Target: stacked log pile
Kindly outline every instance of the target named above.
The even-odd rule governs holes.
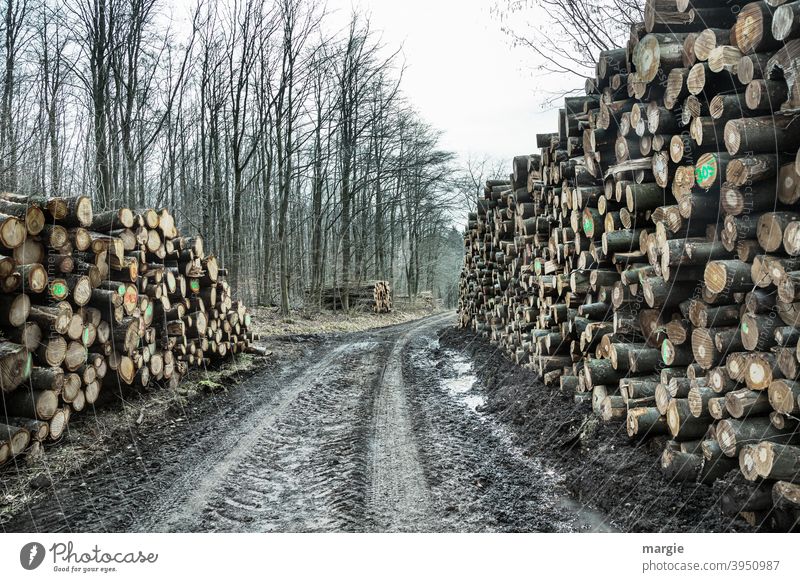
[[[797,528],[800,513],[800,127],[796,70],[800,70],[800,13],[794,3],[733,1],[720,8],[715,1],[647,0],[644,24],[632,27],[628,47],[602,53],[594,77],[585,81],[586,96],[567,98],[558,117],[558,132],[536,136],[540,154],[515,157],[511,179],[488,182],[476,212],[470,215],[465,238],[466,257],[461,282],[460,325],[486,337],[517,363],[536,371],[546,385],[574,392],[576,402],[587,402],[604,421],[625,423],[630,439],[663,441],[662,467],[669,480],[709,483],[732,472],[742,474],[722,497],[722,508],[756,525],[781,529]]]
[[[214,255],[205,253],[202,236],[181,236],[168,209],[133,211],[126,208],[95,214],[89,198],[44,198],[0,192],[0,413],[0,465],[25,451],[38,456],[44,442],[60,440],[72,416],[101,400],[124,395],[127,391],[149,387],[175,388],[191,367],[203,367],[215,360],[247,350],[254,339],[245,305],[233,299],[225,274]]]
[[[392,290],[389,281],[374,281],[360,284],[352,284],[346,287],[339,286],[324,288],[321,293],[320,302],[322,308],[330,310],[340,310],[345,307],[344,298],[346,292],[350,309],[359,310],[369,310],[379,314],[390,313],[393,307]]]
[[[408,309],[421,307],[425,309],[434,310],[438,308],[440,302],[431,291],[421,291],[414,296],[404,295],[393,295],[393,303],[399,308],[404,308]]]

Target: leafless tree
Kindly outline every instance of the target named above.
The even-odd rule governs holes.
[[[493,11],[500,20],[503,28],[515,44],[529,49],[538,56],[538,68],[544,72],[582,77],[592,76],[600,52],[622,46],[629,33],[631,24],[643,20],[643,3],[639,0],[496,0]]]
[[[42,159],[43,169],[49,151],[49,182],[46,178],[47,171],[42,171],[41,184],[43,189],[49,187],[56,197],[61,190],[62,170],[61,126],[58,119],[63,105],[65,86],[72,65],[66,54],[70,36],[64,25],[64,12],[58,4],[51,5],[44,1],[40,6],[38,16],[39,26],[35,64],[40,68],[40,83],[42,116],[46,121],[46,131],[45,146],[42,150]]]
[[[502,178],[507,169],[507,162],[504,160],[492,159],[486,156],[480,157],[468,156],[461,169],[455,177],[454,183],[462,198],[467,212],[474,212],[477,205],[478,199],[482,197],[486,180]]]
[[[175,14],[165,0],[4,0],[4,42],[1,47],[6,65],[0,90],[0,149],[3,186],[24,191],[66,196],[91,192],[98,208],[126,205],[134,209],[171,205],[185,231],[200,231],[230,270],[237,291],[250,301],[279,305],[283,313],[333,283],[355,284],[368,277],[391,280],[412,296],[425,287],[446,293],[455,280],[436,265],[459,251],[461,243],[453,237],[451,209],[461,194],[451,188],[456,166],[452,155],[440,149],[438,131],[421,122],[402,86],[403,65],[397,57],[399,47],[386,47],[365,16],[355,13],[344,31],[329,28],[327,12],[312,0],[225,0],[216,4],[199,0],[185,13]]]
[[[4,50],[5,54],[2,93],[2,103],[0,103],[0,153],[3,157],[3,182],[5,189],[17,189],[17,170],[19,159],[18,143],[14,117],[16,96],[19,89],[17,81],[18,67],[18,59],[22,48],[26,43],[26,34],[31,30],[25,27],[29,9],[28,0],[6,0],[4,20]]]

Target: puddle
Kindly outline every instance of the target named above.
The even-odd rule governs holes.
[[[478,409],[486,405],[486,397],[482,384],[476,374],[472,362],[458,352],[451,350],[444,350],[444,357],[439,360],[439,364],[452,371],[454,376],[440,380],[441,386],[457,403],[464,406],[483,423],[489,423],[492,428],[492,432],[507,449],[518,458],[524,459],[543,486],[547,484],[555,491],[560,491],[563,485],[563,476],[537,459],[528,457],[515,443],[510,433],[502,427],[490,422],[490,418]],[[585,505],[567,495],[559,493],[553,497],[552,504],[562,510],[577,532],[612,532],[619,531],[607,523],[604,514]]]
[[[419,367],[428,367],[435,366],[436,360],[432,355],[440,348],[439,340],[431,338],[424,338],[424,346],[415,346],[417,349],[412,350],[410,356],[412,363]]]
[[[455,360],[451,364],[455,372],[460,375],[466,375],[472,372],[472,364],[468,361],[459,361]]]
[[[575,524],[581,532],[590,533],[616,533],[620,531],[607,522],[604,515],[594,510],[583,505],[579,502],[572,498],[562,497],[557,502],[557,506],[563,509],[574,516]]]
[[[487,403],[483,396],[466,396],[463,400],[468,407],[474,412],[478,412],[478,408],[483,406]]]
[[[448,350],[446,353],[446,362],[455,374],[455,377],[443,379],[441,381],[442,387],[461,404],[465,406],[474,413],[478,413],[478,408],[485,405],[486,401],[484,395],[479,392],[479,382],[478,377],[474,374],[473,365],[467,358],[460,354]]]
[[[347,352],[351,352],[369,349],[376,347],[378,343],[374,341],[360,341],[353,343],[348,344],[345,346]]]
[[[451,379],[443,380],[442,382],[444,386],[451,394],[456,395],[462,394],[471,391],[477,381],[477,376],[472,375]]]

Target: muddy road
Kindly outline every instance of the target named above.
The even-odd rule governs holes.
[[[440,346],[439,334],[454,324],[453,315],[439,315],[423,320],[366,333],[310,338],[270,346],[278,356],[277,364],[256,374],[223,394],[204,399],[145,429],[131,425],[123,442],[95,465],[81,467],[54,483],[48,493],[2,524],[4,531],[219,531],[223,532],[454,531],[584,531],[614,529],[597,514],[571,499],[558,474],[518,448],[505,428],[482,411],[486,396],[471,359],[464,351]]]

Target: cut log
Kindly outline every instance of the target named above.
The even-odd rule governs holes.
[[[40,420],[48,420],[52,418],[58,408],[58,396],[56,392],[48,390],[41,391],[37,391],[30,389],[20,389],[4,395],[4,400],[6,413],[10,416],[14,416],[39,419]]]
[[[755,417],[741,420],[727,419],[719,421],[716,432],[717,438],[724,453],[729,457],[735,457],[744,445],[767,441],[785,444],[790,444],[800,441],[798,434],[791,430],[782,430],[775,428],[767,417]]]
[[[782,480],[796,483],[800,482],[800,447],[764,441],[755,446],[754,463],[757,475],[766,479]]]
[[[26,428],[17,426],[9,426],[5,424],[0,424],[0,442],[7,444],[10,458],[16,456],[23,452],[30,442],[31,434]]]
[[[769,403],[775,411],[785,414],[796,414],[800,413],[800,402],[797,401],[800,396],[800,383],[793,380],[781,379],[777,379],[772,382],[769,387],[768,392]]]

